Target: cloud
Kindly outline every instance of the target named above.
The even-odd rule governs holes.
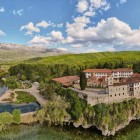
[[[6,35],[1,29],[0,32],[0,36],[6,36]]]
[[[97,53],[98,51],[97,50],[92,48],[93,49],[88,49],[82,53]]]
[[[106,1],[108,0],[90,0],[90,2],[91,6],[95,8],[95,9],[99,9],[99,8],[103,9],[107,7],[110,7],[110,4]]]
[[[112,47],[108,47],[107,46],[106,51],[112,52],[115,52],[116,50],[113,46]]]
[[[83,17],[79,17],[75,18],[73,23],[67,23],[67,30],[66,28],[67,37],[64,42],[71,45],[71,47],[77,47],[75,48],[87,46],[88,45],[81,45],[90,42],[90,44],[99,45],[99,44],[105,46],[104,44],[108,44],[108,46],[113,46],[110,48],[105,48],[112,51],[117,50],[121,50],[121,47],[124,47],[130,49],[135,48],[140,49],[140,39],[139,41],[140,35],[140,29],[133,29],[126,23],[114,17],[109,18],[106,20],[102,19],[96,26],[88,26],[89,22],[90,24],[90,19],[84,16]]]
[[[67,52],[68,50],[65,48],[60,47],[60,48],[57,49],[61,51]]]
[[[30,41],[28,43],[34,46],[45,46],[56,45],[62,42],[63,42],[64,38],[62,35],[62,33],[58,31],[53,31],[48,35],[50,36],[36,36]]]
[[[84,16],[93,17],[97,14],[96,13],[91,6],[88,11],[87,11],[83,14]]]
[[[85,0],[80,0],[78,3],[77,7],[77,11],[81,13],[85,12],[88,8],[88,2]]]
[[[111,7],[110,3],[106,0],[79,0],[77,6],[76,5],[77,9],[77,10],[79,13],[83,13],[84,16],[94,17],[96,14],[96,12],[101,11],[106,11],[110,9]]]
[[[40,29],[38,27],[34,26],[35,25],[31,22],[30,21],[27,25],[23,26],[21,26],[20,31],[26,30],[28,31],[24,34],[27,35],[32,35],[35,31],[35,33],[39,33],[40,31]]]
[[[30,44],[34,46],[49,46],[50,44],[50,38],[49,37],[39,36],[35,36],[32,40],[28,42]]]
[[[63,27],[63,23],[57,24],[52,23],[49,25],[53,27],[62,28]]]
[[[45,29],[49,27],[55,27],[59,28],[63,27],[63,23],[57,24],[55,24],[49,21],[50,22],[48,22],[44,20],[42,20],[42,21],[36,24],[32,23],[34,22],[29,22],[27,25],[21,26],[20,31],[27,30],[25,34],[26,35],[32,35],[34,33],[39,33],[40,31],[40,29],[41,27]]]
[[[66,35],[65,39],[60,31],[53,31],[48,34],[48,36],[35,36],[29,43],[33,45],[43,46],[47,46],[56,45],[54,46],[61,45],[66,45],[76,49],[80,48],[84,48],[87,47],[86,51],[87,50],[92,50],[94,47],[94,50],[116,51],[121,50],[140,50],[140,28],[138,29],[133,29],[126,23],[120,20],[115,17],[112,17],[105,20],[103,19],[95,25],[91,24],[90,18],[85,16],[80,16],[73,19],[73,23],[67,23],[66,26]],[[29,32],[33,32],[35,30],[34,28]],[[26,27],[22,28],[25,29],[25,28]]]
[[[53,41],[61,41],[65,38],[61,35],[63,34],[59,31],[52,31],[50,34],[51,37]]]
[[[36,27],[41,27],[46,28],[50,26],[50,23],[48,23],[44,20],[36,24]]]
[[[72,44],[71,47],[76,48],[80,48],[84,47],[84,44]]]
[[[0,13],[5,12],[5,8],[4,7],[0,7]]]
[[[120,4],[123,4],[127,2],[127,0],[120,0]]]
[[[18,9],[20,10],[13,10],[13,14],[15,15],[22,16],[24,11],[23,9]]]

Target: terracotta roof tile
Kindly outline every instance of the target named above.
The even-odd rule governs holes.
[[[114,69],[111,71],[116,72],[132,72],[134,71],[130,68],[117,68],[119,69]]]
[[[61,77],[52,79],[54,81],[64,84],[68,84],[68,83],[76,81],[80,79],[79,76],[63,76],[65,77]]]
[[[96,73],[112,73],[112,70],[106,69],[86,69],[88,70],[84,70],[83,72]]]

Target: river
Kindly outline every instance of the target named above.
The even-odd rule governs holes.
[[[28,125],[10,126],[8,130],[1,132],[0,133],[0,140],[140,140],[140,121],[132,121],[129,126],[122,130],[117,133],[116,136],[108,137],[103,137],[100,132],[95,129],[87,129],[87,130],[80,128],[75,128],[71,126],[59,127],[60,126],[50,127],[45,126],[47,125],[42,125],[38,124],[29,126]]]

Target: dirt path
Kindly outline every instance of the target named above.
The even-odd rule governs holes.
[[[35,97],[40,105],[43,106],[46,104],[46,99],[42,98],[44,97],[40,95],[39,92],[38,87],[40,87],[36,84],[32,84],[32,87],[28,89],[17,89],[14,91],[23,91],[28,92]]]

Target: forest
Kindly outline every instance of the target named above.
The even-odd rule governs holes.
[[[65,55],[55,56],[40,58],[35,58],[22,62],[21,63],[14,66],[11,66],[9,70],[10,75],[13,76],[19,74],[22,76],[20,77],[26,77],[27,80],[36,81],[40,82],[43,81],[45,82],[50,80],[55,77],[57,77],[69,75],[79,75],[82,70],[90,68],[108,68],[112,69],[117,68],[126,68],[128,67],[133,68],[134,72],[140,72],[140,52],[105,52],[101,53],[97,53],[81,54],[69,54]]]

